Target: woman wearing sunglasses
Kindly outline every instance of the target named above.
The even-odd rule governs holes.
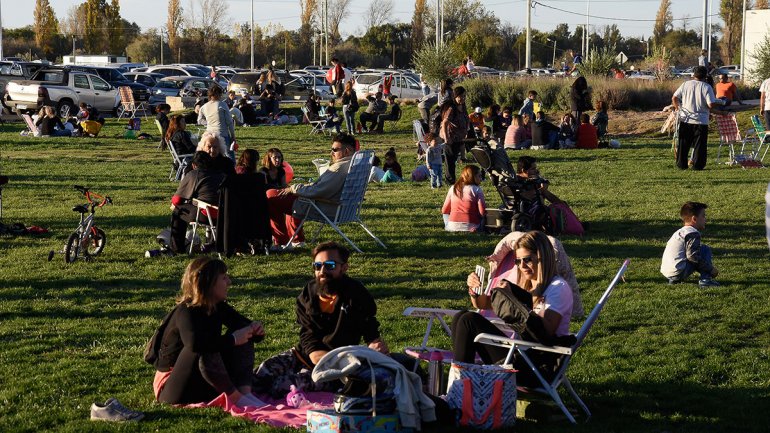
[[[572,292],[567,282],[556,273],[556,263],[553,247],[545,234],[537,231],[529,231],[514,244],[516,272],[510,277],[512,281],[504,280],[487,295],[478,277],[474,272],[467,279],[472,305],[481,310],[490,309],[518,334],[518,338],[530,341],[537,341],[547,345],[562,344],[570,345],[574,338],[568,333],[573,301]],[[507,349],[473,343],[479,333],[488,333],[503,336],[507,335],[479,313],[468,311],[457,313],[452,322],[454,360],[473,364],[478,353],[485,364],[501,363],[507,354]],[[559,356],[548,353],[531,353],[531,357],[540,371],[547,379],[551,377],[558,364]],[[525,386],[538,385],[537,380],[527,365],[517,358],[515,365],[519,372],[516,381]]]

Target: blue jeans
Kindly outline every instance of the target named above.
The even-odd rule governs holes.
[[[353,134],[355,131],[355,115],[357,110],[353,111],[347,110],[343,108],[344,118],[345,118],[346,126],[348,133]]]
[[[433,164],[429,164],[430,179],[431,183],[431,187],[438,188],[442,186],[442,171],[443,167],[442,163],[437,163]]]
[[[694,273],[696,269],[695,265],[687,260],[685,267],[681,275],[677,277],[669,278],[669,282],[679,282],[687,279],[690,275]],[[710,247],[704,244],[701,244],[700,251],[700,258],[701,262],[711,265],[712,263],[712,252]],[[710,273],[700,273],[700,280],[711,279],[712,277]]]

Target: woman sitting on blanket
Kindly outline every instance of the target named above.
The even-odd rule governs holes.
[[[564,279],[558,275],[553,247],[545,233],[530,230],[515,242],[515,262],[518,273],[512,281],[504,279],[487,294],[476,273],[471,273],[467,278],[468,288],[473,306],[480,309],[490,309],[518,334],[518,338],[550,345],[571,345],[575,338],[569,334],[569,327],[573,304],[572,290]],[[475,337],[482,333],[506,336],[504,332],[477,312],[464,311],[456,314],[452,322],[452,332],[454,359],[461,362],[474,363],[477,353],[485,364],[504,362],[508,349],[474,343]],[[529,357],[548,380],[557,369],[560,357],[551,353],[531,351]],[[519,371],[517,378],[518,383],[524,386],[539,386],[537,379],[523,360],[517,358],[514,365]]]
[[[172,404],[188,404],[209,401],[223,393],[227,395],[229,401],[239,407],[259,407],[267,405],[251,393],[252,372],[254,364],[254,343],[264,339],[264,330],[261,323],[247,319],[226,302],[228,292],[231,282],[224,262],[207,257],[199,257],[188,265],[182,278],[182,290],[172,316],[163,333],[158,358],[155,364],[157,370],[154,382],[155,395],[159,401]],[[228,332],[222,335],[223,324]]]

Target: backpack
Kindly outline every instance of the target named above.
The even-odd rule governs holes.
[[[164,333],[173,315],[177,308],[173,308],[162,320],[161,323],[145,346],[143,358],[146,362],[152,365],[158,360],[159,356],[160,347]]]

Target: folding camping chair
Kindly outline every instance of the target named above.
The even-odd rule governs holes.
[[[318,236],[322,228],[328,224],[352,246],[355,251],[362,252],[340,229],[339,225],[352,222],[358,223],[381,247],[387,248],[363,223],[360,218],[360,213],[368,182],[369,175],[371,170],[371,163],[374,153],[370,150],[355,152],[351,159],[350,166],[343,185],[340,201],[333,204],[337,206],[332,219],[319,208],[316,200],[299,197],[297,201],[306,205],[306,212],[296,231],[286,245],[288,247],[307,220],[322,223],[313,236],[313,243]],[[329,200],[318,200],[329,205]]]
[[[592,414],[574,390],[566,375],[572,357],[582,344],[587,334],[597,319],[613,290],[625,273],[631,260],[625,260],[617,273],[576,335],[576,341],[571,347],[553,346],[546,346],[539,343],[507,338],[492,334],[479,334],[474,341],[478,343],[491,345],[510,349],[503,364],[512,364],[514,355],[518,354],[527,364],[543,387],[529,391],[541,392],[549,395],[560,408],[570,422],[576,425],[576,421],[558,394],[558,389],[562,384],[586,414],[588,419]],[[545,379],[527,354],[529,350],[541,351],[559,354],[563,356],[561,365],[553,378],[550,382]]]
[[[121,111],[118,119],[121,119],[124,115],[128,115],[131,120],[136,116],[137,111],[142,111],[144,119],[147,119],[147,107],[145,103],[141,102],[137,103],[134,98],[131,88],[127,86],[118,87],[118,89],[121,101]]]
[[[191,203],[197,207],[196,216],[194,220],[189,223],[190,224],[193,235],[191,239],[194,239],[199,226],[203,226],[206,230],[204,238],[202,238],[202,242],[207,242],[210,240],[216,243],[216,226],[214,222],[217,216],[212,216],[212,213],[218,213],[218,207],[203,201],[194,198]],[[208,223],[200,223],[199,221],[202,214],[205,214]],[[190,244],[189,253],[192,254],[195,242],[191,241]]]
[[[305,118],[312,128],[310,132],[311,136],[313,134],[320,133],[327,134],[327,131],[331,136],[331,130],[327,129],[326,126],[327,119],[325,115],[320,114],[318,120],[311,120],[309,116],[309,111],[306,106],[302,106],[301,109]]]
[[[736,156],[735,151],[734,144],[742,140],[737,123],[735,113],[729,112],[727,113],[714,113],[717,125],[717,129],[720,137],[720,141],[716,158],[715,163],[719,164],[722,146],[726,146],[729,152],[727,164],[734,164]],[[743,152],[743,145],[741,148],[741,152]]]
[[[170,143],[168,143],[168,147],[170,152],[172,156],[172,165],[169,176],[169,181],[179,181],[183,178],[185,170],[189,164],[192,159],[193,155],[189,154],[179,155],[176,150],[174,146]]]
[[[155,118],[154,122],[159,132],[160,136],[160,140],[158,146],[158,150],[163,150],[166,145],[167,145],[166,142],[165,138],[163,134],[163,129],[161,124],[159,120]]]
[[[421,120],[417,119],[413,121],[414,137],[416,141],[418,148],[418,160],[424,159],[426,157],[429,144],[425,142],[424,135],[425,135],[423,127]]]
[[[27,135],[36,137],[39,136],[39,131],[37,127],[29,114],[22,114],[22,117],[27,127],[28,133]]]
[[[770,136],[766,130],[765,127],[760,118],[759,115],[752,115],[751,119],[753,126],[753,138],[755,138],[758,143],[757,147],[754,151],[754,160],[758,159],[761,163],[765,157],[770,146]],[[765,149],[763,153],[761,158],[758,158],[761,151],[762,145],[765,145]],[[749,134],[752,134],[751,130]]]

